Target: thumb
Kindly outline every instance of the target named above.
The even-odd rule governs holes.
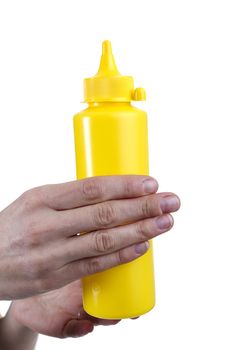
[[[68,321],[63,329],[63,337],[80,337],[85,335],[93,331],[94,327],[93,323],[91,321],[87,320],[77,320],[73,319],[73,320]]]

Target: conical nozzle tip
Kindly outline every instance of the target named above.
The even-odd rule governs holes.
[[[110,41],[109,40],[105,40],[104,42],[103,40],[102,47],[102,55],[110,54],[111,56],[112,52],[112,46]]]
[[[111,43],[109,40],[105,40],[102,44],[102,55],[99,68],[97,75],[98,76],[107,76],[120,75],[120,74],[117,68],[114,57],[112,52],[112,48]]]

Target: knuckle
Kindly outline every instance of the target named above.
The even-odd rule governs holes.
[[[116,214],[112,204],[108,203],[110,202],[106,202],[96,206],[96,210],[94,213],[94,222],[97,227],[102,226],[100,227],[108,226],[114,223],[115,221]]]
[[[114,242],[113,238],[109,233],[100,231],[96,231],[94,235],[94,248],[96,252],[101,253],[108,252],[114,249]]]
[[[41,204],[41,189],[40,187],[36,187],[29,190],[28,190],[21,195],[21,205],[22,205],[24,210],[29,211],[30,211],[40,204]]]
[[[103,194],[103,188],[100,182],[97,178],[90,178],[84,180],[81,188],[84,198],[88,200],[94,200],[102,198]]]
[[[149,217],[153,216],[153,207],[150,199],[148,198],[143,198],[143,200],[141,202],[141,212],[144,218],[145,217]]]
[[[25,192],[21,195],[21,208],[25,210],[26,211],[30,211],[32,209],[34,202],[34,200],[32,190],[29,190]]]
[[[102,269],[100,262],[96,259],[89,259],[89,261],[87,261],[86,267],[86,271],[87,275],[91,275],[101,271]]]
[[[128,196],[133,194],[135,191],[135,184],[133,180],[131,179],[133,178],[127,178],[125,181],[125,192]]]
[[[140,221],[136,223],[136,232],[137,236],[141,239],[146,239],[146,241],[149,237],[149,233],[148,228],[146,224],[146,223],[145,219],[144,221]]]
[[[116,265],[119,265],[124,264],[130,261],[132,259],[129,259],[129,257],[126,253],[125,255],[125,250],[123,249],[121,250],[119,250],[116,254]]]

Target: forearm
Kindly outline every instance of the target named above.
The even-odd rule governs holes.
[[[35,349],[35,346],[37,341],[38,335],[37,333],[22,325],[14,318],[11,312],[11,308],[10,307],[5,317],[0,319],[0,350],[31,350]]]

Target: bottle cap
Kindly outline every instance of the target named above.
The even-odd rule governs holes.
[[[124,76],[120,74],[117,68],[112,51],[111,42],[105,39],[102,44],[102,54],[99,69],[96,75],[90,78],[84,79],[84,101],[89,103],[90,102],[102,102],[106,101],[115,102],[128,102],[132,100],[141,101],[146,99],[146,91],[142,88],[134,88],[134,82],[132,76]]]

